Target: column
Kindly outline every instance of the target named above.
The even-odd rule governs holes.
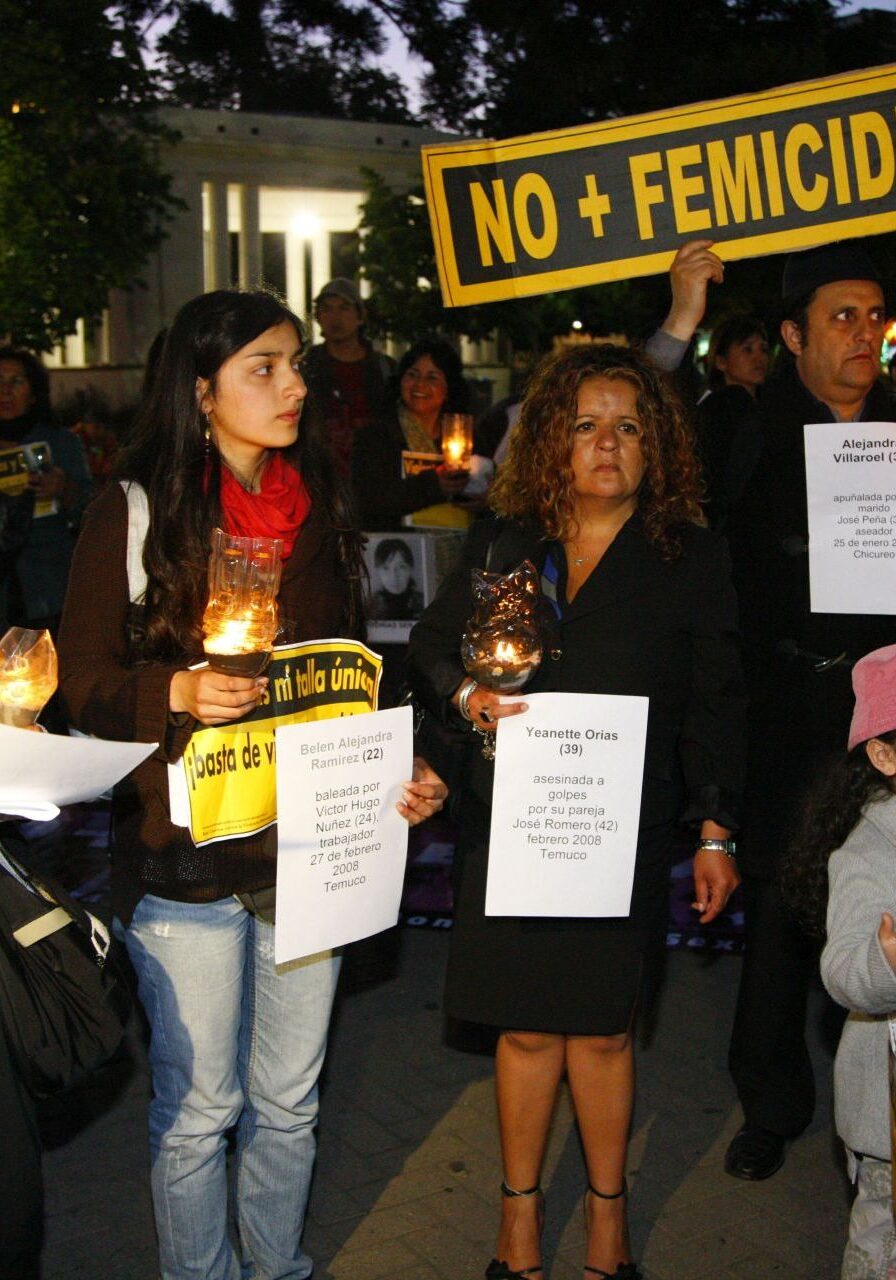
[[[239,189],[241,218],[239,264],[239,283],[242,288],[258,287],[261,281],[262,270],[260,220],[259,213],[259,190],[256,184],[242,184]]]
[[[305,278],[304,255],[304,238],[288,229],[286,239],[286,268],[287,300],[291,309],[310,326],[311,317],[304,317]]]
[[[228,208],[228,187],[225,181],[206,182],[208,197],[209,237],[209,254],[206,290],[227,288],[231,284],[230,271]]]

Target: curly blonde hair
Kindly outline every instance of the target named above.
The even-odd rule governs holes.
[[[491,505],[498,515],[537,522],[548,538],[565,539],[575,533],[572,456],[579,387],[587,379],[595,376],[628,381],[636,389],[638,413],[643,426],[642,446],[646,470],[638,492],[638,507],[647,537],[665,559],[675,559],[681,552],[680,529],[688,523],[706,524],[699,505],[701,490],[699,467],[694,454],[691,430],[680,402],[665,376],[644,356],[628,348],[608,344],[580,345],[546,357],[534,371],[509,443],[508,452],[491,493]]]

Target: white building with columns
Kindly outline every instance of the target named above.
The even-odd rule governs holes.
[[[363,188],[361,168],[375,169],[395,190],[410,187],[421,180],[420,147],[451,136],[426,128],[317,118],[205,110],[169,109],[163,113],[166,122],[181,135],[179,143],[163,152],[162,164],[172,176],[174,193],[184,204],[167,227],[168,235],[129,290],[113,290],[101,324],[89,333],[83,325],[48,359],[55,398],[66,398],[87,387],[100,391],[114,408],[135,399],[145,357],[152,340],[186,300],[205,290],[235,284],[245,287],[264,281],[280,289],[298,315],[309,319],[312,299],[327,280],[337,275],[353,275]]]

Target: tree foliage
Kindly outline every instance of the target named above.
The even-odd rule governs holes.
[[[376,0],[404,32],[412,51],[428,65],[423,81],[424,111],[431,121],[468,133],[472,130],[497,137],[569,126],[767,88],[839,71],[888,62],[894,56],[892,15],[859,14],[845,20],[838,19],[839,0],[714,0],[645,0],[636,6],[625,0],[558,0],[551,4],[520,4],[515,0]]]
[[[0,332],[37,350],[47,350],[73,330],[78,318],[96,319],[106,305],[109,288],[131,286],[148,253],[161,241],[166,214],[173,206],[168,179],[157,169],[156,148],[164,133],[152,117],[152,81],[145,70],[134,31],[97,0],[0,0],[0,23],[5,37],[0,65]]]
[[[154,6],[142,0],[128,0],[130,12],[150,27],[161,19],[170,24],[157,39],[155,53],[170,99],[184,106],[321,115],[386,122],[406,122],[410,115],[403,86],[396,75],[383,71],[374,61],[386,48],[381,20],[370,6],[347,3],[342,0],[201,0],[158,0]]]

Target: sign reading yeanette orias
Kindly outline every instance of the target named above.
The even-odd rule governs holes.
[[[711,237],[723,259],[744,258],[896,229],[896,64],[738,97],[498,142],[464,142],[423,148],[423,167],[444,304],[469,305],[666,271],[676,250],[687,238]]]

